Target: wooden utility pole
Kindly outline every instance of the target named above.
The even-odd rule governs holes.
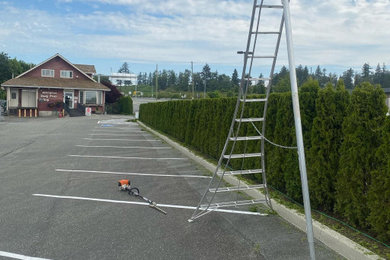
[[[194,81],[193,66],[193,61],[191,61],[191,69],[192,77],[191,75],[192,79],[192,99],[194,99]]]
[[[156,101],[158,97],[158,64],[156,64]]]

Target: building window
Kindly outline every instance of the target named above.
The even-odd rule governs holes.
[[[63,78],[73,78],[73,72],[68,70],[61,70],[60,73],[60,77]]]
[[[103,95],[102,97],[103,92],[101,91],[85,91],[79,96],[84,97],[85,100],[84,104],[95,105],[99,105],[103,104]],[[81,99],[81,103],[83,101],[82,97]]]
[[[41,76],[44,77],[54,77],[54,70],[48,69],[42,69],[41,72]]]
[[[16,92],[11,92],[11,99],[16,99],[16,94],[17,96]]]
[[[97,92],[95,91],[85,91],[85,104],[97,104]]]

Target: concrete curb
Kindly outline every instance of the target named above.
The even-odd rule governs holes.
[[[348,238],[335,231],[315,220],[313,220],[313,227],[314,237],[339,254],[348,259],[354,260],[375,259],[384,259]],[[182,153],[211,172],[214,173],[216,165],[207,161],[201,157],[197,155],[187,148],[172,140],[168,137],[152,129],[141,122],[137,121],[139,125],[163,140]],[[290,209],[279,203],[274,200],[272,200],[273,209],[285,220],[304,232],[306,232],[306,225],[305,216],[294,209]],[[264,199],[264,195],[260,191],[254,190],[243,191],[248,195],[256,199]],[[239,181],[237,178],[230,176],[225,176],[224,179],[225,180],[232,185],[237,185]]]

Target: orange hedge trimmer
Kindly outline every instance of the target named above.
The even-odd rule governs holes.
[[[123,179],[118,181],[118,186],[119,186],[121,191],[127,191],[129,195],[133,196],[138,197],[149,203],[149,205],[150,207],[155,209],[166,215],[168,213],[166,212],[157,206],[157,203],[147,198],[140,195],[139,190],[139,189],[135,187],[131,188],[130,183],[131,183],[130,180]]]

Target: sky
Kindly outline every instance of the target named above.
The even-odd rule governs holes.
[[[191,68],[191,60],[194,64],[194,71],[200,71],[207,62],[212,70],[231,75],[235,67],[240,73],[243,65],[242,57],[236,51],[245,50],[253,2],[252,0],[4,0],[0,0],[0,52],[5,52],[11,57],[37,64],[58,53],[73,63],[94,64],[98,73],[107,74],[117,71],[124,62],[128,62],[131,71],[135,73],[154,71],[157,63],[159,69],[173,69],[178,72]],[[340,74],[351,67],[358,71],[366,61],[375,69],[377,64],[390,64],[390,0],[291,0],[291,13],[295,59],[295,64],[306,65],[314,71],[318,64],[329,72]],[[266,30],[277,28],[280,21],[280,11],[264,11],[261,26]],[[283,34],[276,68],[288,64],[285,38]],[[268,38],[260,39],[256,54],[261,51],[272,51],[274,39]],[[258,73],[269,73],[266,64],[257,64]],[[270,3],[281,3],[277,0],[263,0]]]

